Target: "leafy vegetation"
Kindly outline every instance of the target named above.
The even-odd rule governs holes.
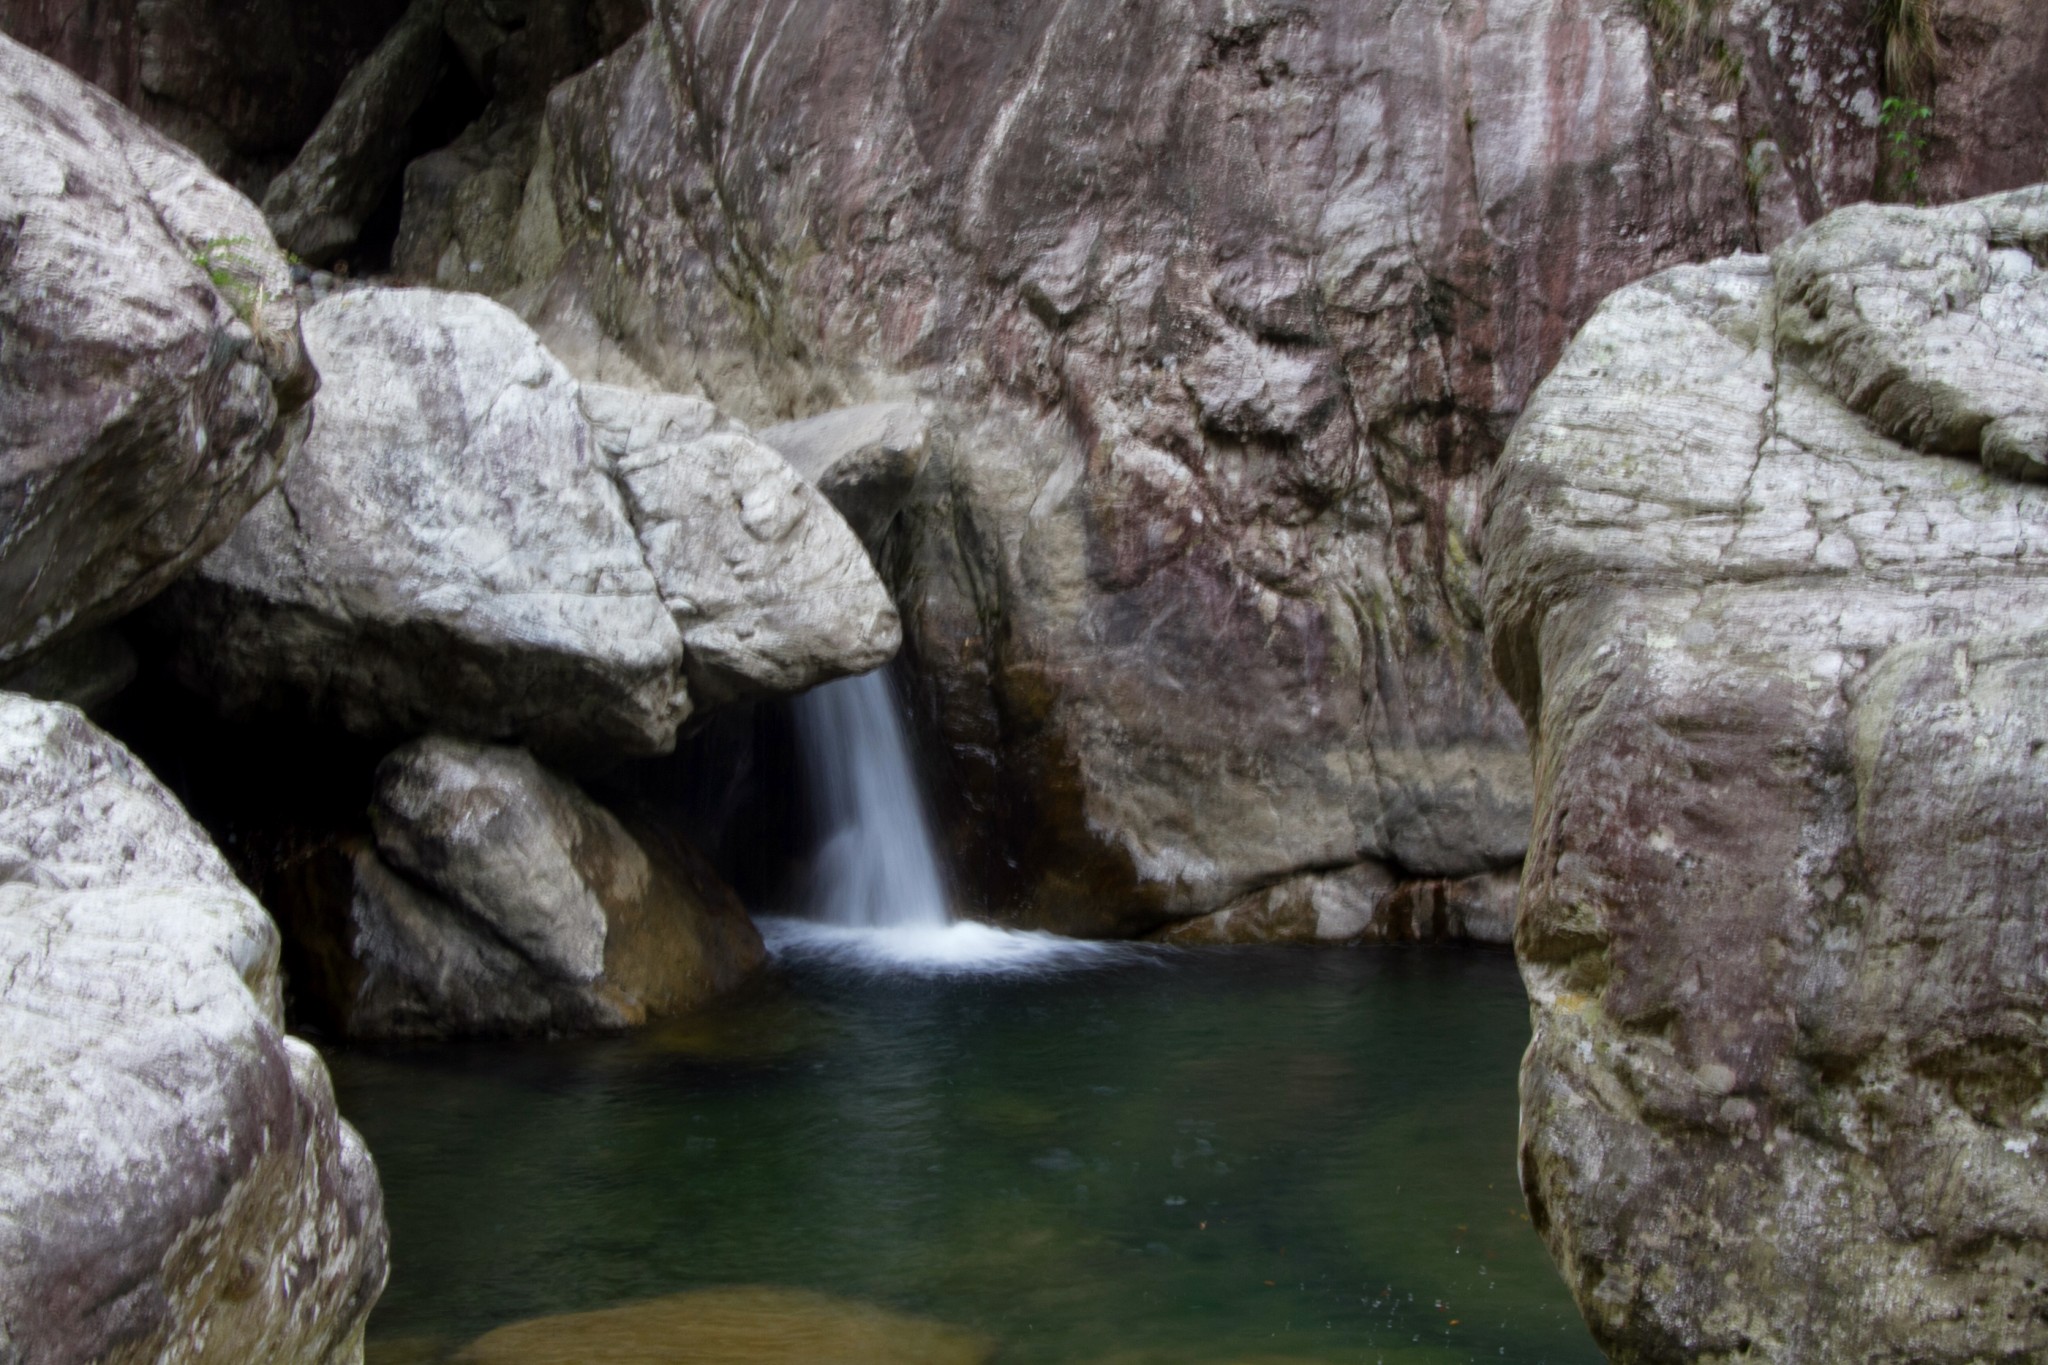
[[[1885,165],[1885,178],[1893,197],[1903,202],[1921,202],[1920,181],[1922,155],[1927,144],[1925,128],[1934,111],[1916,99],[1893,96],[1884,100],[1881,109],[1881,151]]]
[[[246,322],[254,322],[257,308],[272,300],[262,282],[264,271],[261,261],[250,252],[255,243],[246,236],[209,238],[192,254],[192,259],[238,316]]]

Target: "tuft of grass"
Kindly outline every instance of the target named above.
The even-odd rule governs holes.
[[[1870,22],[1880,39],[1887,87],[1897,97],[1923,97],[1932,85],[1938,52],[1933,13],[1933,0],[1872,0]]]
[[[1722,39],[1719,0],[1638,0],[1653,37],[1658,58],[1665,64],[1692,64],[1710,76],[1723,95],[1732,96],[1741,88],[1743,69],[1741,56]]]

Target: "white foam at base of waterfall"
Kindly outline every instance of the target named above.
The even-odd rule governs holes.
[[[758,921],[767,948],[780,959],[868,971],[937,976],[970,975],[1034,975],[1158,958],[1175,950],[1149,945],[1078,940],[1044,932],[1011,930],[971,921],[956,921],[945,925],[877,928],[829,924],[807,919],[772,917]]]
[[[806,793],[822,834],[801,906],[802,917],[766,918],[759,923],[769,949],[779,956],[865,970],[933,974],[1029,974],[1101,964],[1160,951],[1070,939],[1049,933],[1009,930],[953,917],[894,687],[885,670],[824,685],[795,699],[795,723]]]

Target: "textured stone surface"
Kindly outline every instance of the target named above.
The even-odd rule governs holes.
[[[1503,457],[1486,528],[1487,604],[1495,661],[1536,735],[1537,816],[1516,934],[1536,1023],[1523,1074],[1523,1174],[1533,1213],[1601,1342],[1617,1360],[1953,1362],[2035,1358],[2048,1349],[2048,1122],[2038,1100],[2047,1063],[2048,943],[2042,920],[2048,681],[2048,490],[2006,477],[2005,445],[1977,438],[2032,408],[2025,363],[2048,339],[2034,300],[2048,244],[2048,190],[1933,211],[1848,209],[1778,251],[1660,275],[1605,303],[1534,398]]]
[[[401,173],[408,149],[407,129],[440,81],[449,53],[443,21],[447,0],[415,0],[371,55],[350,73],[328,111],[290,164],[267,186],[262,205],[279,242],[311,263],[325,264],[355,245],[365,224]]]
[[[579,406],[577,386],[517,318],[485,299],[421,291],[369,290],[335,296],[307,313],[306,341],[325,378],[315,432],[283,483],[167,602],[184,677],[231,710],[298,703],[364,733],[417,733],[439,728],[486,738],[514,737],[567,753],[663,751],[690,707],[682,675],[683,646]]]
[[[887,661],[900,640],[895,611],[860,545],[836,512],[774,453],[701,401],[579,385],[512,313],[480,296],[372,288],[330,297],[306,314],[307,343],[326,378],[315,431],[284,482],[164,605],[182,676],[233,712],[294,705],[367,734],[446,732],[521,742],[577,761],[667,751],[692,707],[688,679],[702,685],[704,702],[794,690]]]
[[[263,182],[293,156],[327,111],[343,79],[404,11],[406,0],[94,0],[0,0],[0,31],[75,71],[205,158],[209,165],[249,193],[260,195]]]
[[[376,848],[342,841],[308,851],[278,876],[275,898],[309,970],[300,988],[335,1027],[357,1038],[419,1038],[591,1032],[623,1028],[691,1009],[736,986],[765,959],[761,940],[735,898],[688,846],[627,825],[521,750],[431,737],[403,747],[380,766],[372,811]]]
[[[1868,195],[1878,173],[1879,45],[1860,0],[1717,6],[1713,41],[1675,39],[1632,0],[1487,0],[1449,13],[1386,1],[1080,5],[662,0],[650,31],[554,94],[514,224],[484,271],[579,371],[702,393],[756,426],[869,402],[915,400],[932,418],[930,465],[882,556],[944,745],[938,759],[970,881],[997,916],[1089,932],[1127,932],[1213,911],[1263,886],[1368,860],[1410,878],[1459,878],[1514,867],[1528,827],[1524,738],[1484,664],[1473,535],[1484,471],[1531,386],[1604,294],[1663,265],[1776,242],[1836,202]],[[2026,42],[2023,25],[2000,31],[1957,79]],[[2021,99],[2008,91],[1957,108],[1986,124]],[[1972,10],[2015,16],[2015,0],[1969,0]]]
[[[877,543],[910,498],[927,462],[930,426],[915,405],[896,403],[866,405],[824,413],[798,422],[780,424],[759,433],[762,441],[779,451],[798,473],[825,494],[867,544]]]
[[[0,668],[59,638],[135,609],[217,544],[270,485],[302,434],[315,376],[301,348],[288,271],[255,208],[199,162],[61,68],[0,37]]]
[[[1485,874],[1461,879],[1401,882],[1375,864],[1363,863],[1333,874],[1309,874],[1251,894],[1207,915],[1178,922],[1154,935],[1159,941],[1188,945],[1248,945],[1278,943],[1337,945],[1424,941],[1464,941],[1506,946],[1513,941],[1517,884],[1513,874]]]
[[[840,676],[867,672],[890,661],[902,643],[898,613],[860,542],[825,497],[798,475],[775,449],[724,419],[717,409],[702,400],[587,384],[581,390],[582,407],[625,495],[626,509],[686,648],[686,671],[694,694],[706,705],[744,697],[795,693]]]
[[[281,1034],[277,931],[192,820],[134,759],[72,709],[0,694],[0,1151],[0,1357],[12,1361],[310,1362],[345,1365],[361,1360],[363,1325],[386,1276],[386,1238],[375,1172],[357,1135],[337,1117],[324,1066],[311,1048]]]

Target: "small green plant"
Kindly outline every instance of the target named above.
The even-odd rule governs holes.
[[[1880,112],[1881,144],[1886,176],[1893,197],[1901,202],[1922,203],[1920,185],[1922,156],[1927,145],[1926,125],[1933,115],[1933,109],[1913,97],[1890,96],[1883,101]]]
[[[273,300],[273,296],[263,287],[264,264],[248,250],[254,246],[253,240],[245,236],[209,238],[192,255],[192,262],[204,272],[209,280],[238,316],[246,322],[254,322],[257,308]]]

